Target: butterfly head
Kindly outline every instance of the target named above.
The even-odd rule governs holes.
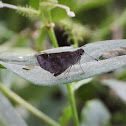
[[[78,49],[77,51],[80,56],[84,54],[84,49]]]

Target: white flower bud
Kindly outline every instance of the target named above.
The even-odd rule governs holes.
[[[71,11],[70,12],[70,8],[64,5],[59,4],[55,4],[55,6],[62,8],[66,10],[68,16],[71,17],[75,17],[75,13]]]

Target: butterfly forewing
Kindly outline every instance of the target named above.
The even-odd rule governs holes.
[[[80,60],[81,57],[82,56],[77,53],[80,51],[82,51],[82,49],[79,50],[71,52],[67,51],[69,52],[52,53],[43,54],[39,54],[37,57],[38,62],[41,68],[42,68],[48,71],[53,74],[55,75],[53,76],[57,76],[64,72],[66,69],[75,64]],[[83,55],[83,52],[82,53]]]

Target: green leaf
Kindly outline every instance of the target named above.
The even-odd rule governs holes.
[[[71,107],[69,106],[70,107],[65,107],[63,110],[63,114],[62,115],[59,119],[59,121],[61,125],[62,126],[66,126],[69,120],[71,119],[72,115]]]
[[[116,80],[112,79],[114,80],[110,79],[112,80],[108,79],[110,80],[104,80],[101,82],[105,85],[106,85],[114,91],[119,97],[120,98],[126,103],[126,82]]]
[[[70,70],[69,74],[65,74],[63,73],[60,75],[56,77],[52,74],[49,72],[41,68],[38,63],[36,58],[36,54],[27,54],[7,53],[2,53],[4,54],[0,54],[0,64],[12,71],[18,75],[29,81],[30,81],[35,84],[42,85],[52,85],[68,83],[77,81],[88,78],[104,73],[109,72],[126,65],[126,55],[114,57],[109,59],[101,60],[97,61],[91,58],[87,55],[85,54],[81,57],[80,64],[74,64]],[[107,40],[109,41],[104,41],[91,43],[86,45],[86,46],[80,48],[83,48],[87,54],[89,54],[93,57],[97,59],[98,59],[101,54],[109,50],[110,50],[122,47],[126,47],[126,40]],[[44,51],[42,52],[53,53],[65,51],[74,51],[78,49],[76,47],[76,49],[68,47],[59,47],[61,48],[56,48]],[[26,66],[34,66],[34,65],[36,66],[32,69],[28,70],[22,69]]]
[[[11,104],[5,96],[0,92],[0,126],[27,126],[27,125],[23,119],[18,115],[14,109]]]
[[[98,100],[92,100],[87,102],[85,107],[83,109],[81,115],[81,126],[107,126],[109,124],[110,116],[109,112],[102,102]]]
[[[5,69],[7,68],[3,67],[0,63],[0,68]]]

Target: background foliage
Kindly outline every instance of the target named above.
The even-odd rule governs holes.
[[[74,13],[75,11],[76,17],[72,18],[68,18],[64,9],[56,8],[52,10],[52,19],[56,26],[55,31],[59,46],[65,46],[72,45],[75,39],[79,42],[79,46],[96,41],[116,39],[125,39],[126,37],[125,32],[126,34],[126,0],[71,0],[67,1],[63,0],[59,0],[59,3],[69,6]],[[80,119],[81,125],[94,126],[126,126],[126,84],[125,80],[126,76],[126,71],[125,66],[115,71],[95,77],[86,83],[82,85],[79,89],[75,91],[77,107]],[[16,11],[6,8],[2,8],[0,11],[0,52],[11,52],[9,51],[24,53],[32,53],[36,51],[48,49],[52,47],[51,41],[46,30],[42,28],[42,24],[39,17],[33,17],[29,18],[16,13]],[[59,86],[54,86],[48,87],[38,86],[34,85],[27,81],[15,75],[6,69],[0,69],[0,83],[6,85],[24,99],[54,119],[59,121],[63,126],[69,125],[73,125],[73,122],[71,120],[71,112],[68,101],[68,97],[65,85]],[[18,105],[12,102],[14,108],[21,116],[26,122],[30,126],[36,126],[46,125],[41,121],[26,110]],[[7,0],[2,0],[4,2],[16,5],[26,6],[26,4],[36,9],[38,9],[39,0],[15,0],[11,1]],[[3,119],[0,114],[0,125],[4,126]],[[0,104],[2,104],[2,100],[0,100]],[[22,120],[23,125],[26,125]]]

